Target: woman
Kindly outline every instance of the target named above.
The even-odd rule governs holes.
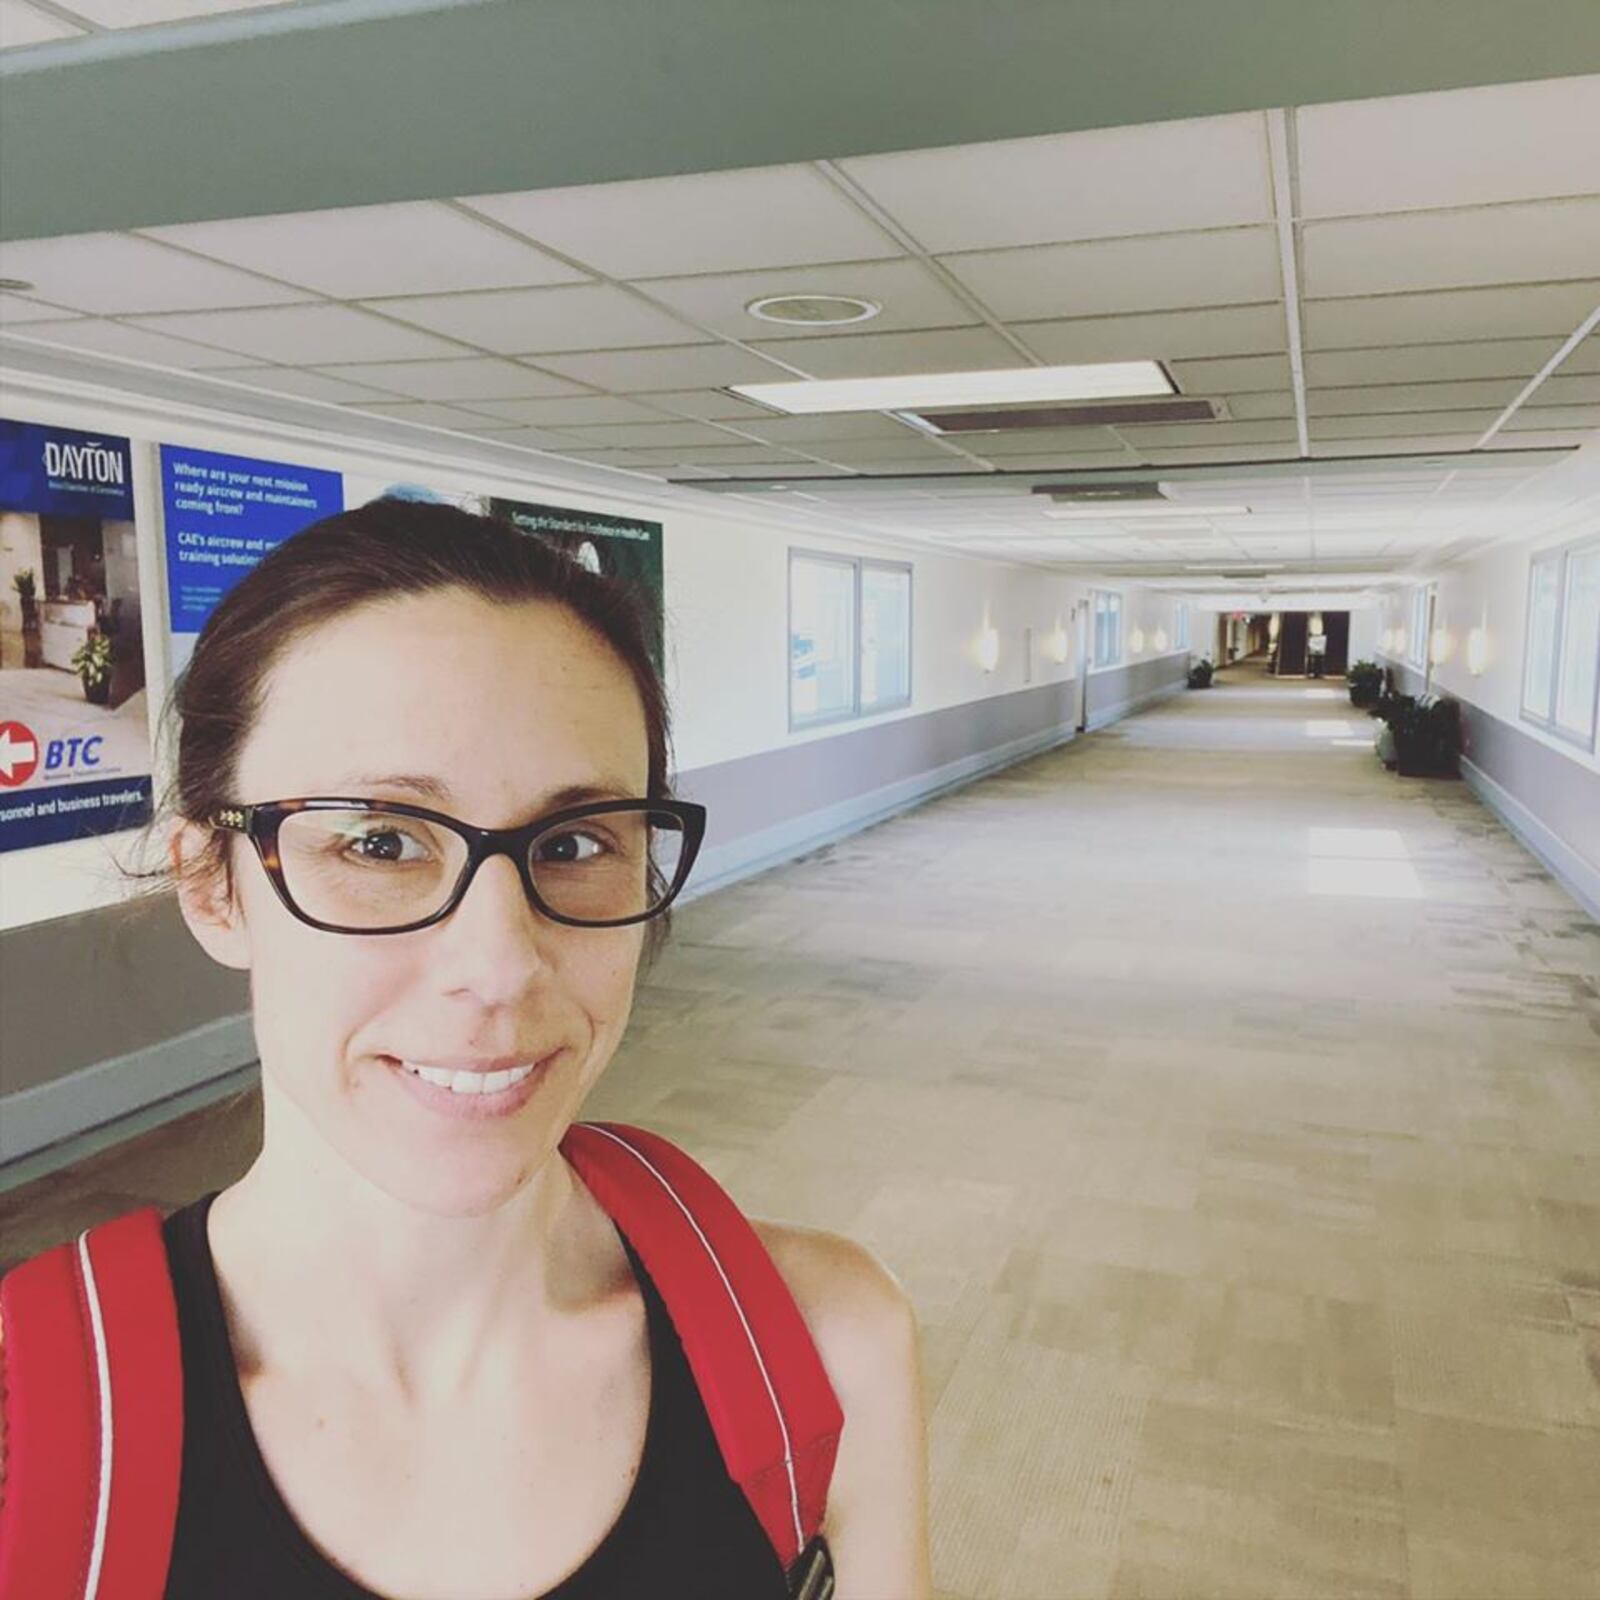
[[[507,1600],[662,1595],[755,1600],[784,1593],[781,1570],[723,1470],[676,1341],[640,1262],[556,1148],[624,1034],[639,965],[692,848],[667,796],[667,712],[643,625],[625,590],[509,527],[447,507],[382,501],[313,526],[274,551],[227,596],[201,637],[176,699],[182,723],[171,856],[183,917],[214,960],[249,973],[264,1104],[264,1146],[241,1181],[169,1218],[165,1232],[179,1308],[185,1395],[183,1475],[167,1600],[296,1595],[297,1600]],[[840,1237],[761,1223],[758,1231],[803,1314],[846,1416],[825,1522],[841,1600],[900,1600],[928,1592],[915,1327],[904,1295],[873,1257]],[[605,878],[605,861],[650,842],[659,854],[644,902]],[[521,828],[529,833],[462,879],[473,830]]]

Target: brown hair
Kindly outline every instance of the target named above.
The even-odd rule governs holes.
[[[546,601],[563,607],[608,644],[635,680],[647,728],[649,798],[669,798],[670,715],[655,658],[656,630],[630,587],[613,578],[591,572],[553,546],[501,519],[476,515],[450,506],[385,498],[312,524],[274,549],[228,593],[208,619],[163,714],[178,719],[175,775],[151,826],[180,818],[202,823],[221,807],[241,803],[235,788],[240,753],[262,710],[266,681],[278,658],[318,627],[372,602],[455,588],[500,604]],[[201,876],[219,874],[231,890],[230,834],[213,833],[204,852],[185,869]],[[654,955],[666,933],[666,915],[646,924],[646,958]],[[128,874],[166,888],[175,881],[170,868]]]

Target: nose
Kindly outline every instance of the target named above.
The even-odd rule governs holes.
[[[551,944],[561,930],[539,914],[529,901],[517,865],[511,858],[500,853],[483,861],[460,903],[437,929],[444,983],[452,991],[469,990],[484,1006],[511,1004],[552,971]]]

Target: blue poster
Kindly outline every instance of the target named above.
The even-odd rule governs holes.
[[[124,438],[0,418],[0,513],[5,513],[5,538],[0,544],[0,854],[138,827],[151,815],[151,758],[130,443]]]
[[[186,662],[196,636],[224,595],[272,549],[306,525],[343,510],[343,481],[339,473],[182,447],[162,446],[160,451],[170,617],[175,669]]]

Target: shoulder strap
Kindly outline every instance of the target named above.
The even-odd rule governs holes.
[[[183,1384],[177,1320],[159,1213],[153,1206],[125,1215],[16,1267],[0,1283],[0,1600],[156,1600],[164,1586],[179,1495]]]
[[[792,1569],[820,1527],[844,1418],[799,1308],[752,1226],[712,1177],[668,1140],[620,1123],[576,1123],[568,1131],[560,1150],[636,1250],[665,1302],[699,1388],[731,1477],[738,1482],[786,1569]]]

